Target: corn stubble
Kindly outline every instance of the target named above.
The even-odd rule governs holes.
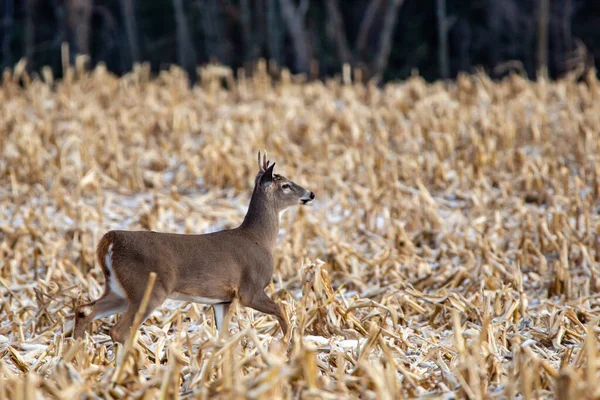
[[[380,88],[346,81],[303,82],[285,72],[274,81],[260,64],[253,76],[235,76],[229,69],[210,65],[199,70],[200,83],[191,89],[183,72],[175,67],[153,78],[143,65],[119,79],[100,66],[88,73],[79,62],[58,82],[47,69],[38,77],[28,77],[22,63],[4,72],[0,95],[1,246],[0,287],[0,398],[220,398],[514,398],[599,398],[597,342],[600,304],[600,85],[593,74],[577,80],[531,82],[515,75],[495,83],[483,74],[459,77],[455,82],[429,84],[417,77]],[[94,246],[106,230],[116,228],[198,233],[235,226],[243,218],[253,183],[256,150],[266,148],[283,173],[314,191],[318,200],[312,207],[290,211],[282,219],[274,279],[267,291],[284,306],[294,330],[292,344],[283,343],[274,318],[234,305],[226,338],[215,336],[210,307],[167,301],[139,330],[137,340],[117,349],[107,334],[116,317],[94,322],[87,342],[70,341],[73,307],[102,293],[102,272],[94,257]]]

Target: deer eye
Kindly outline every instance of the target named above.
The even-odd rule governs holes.
[[[290,185],[286,183],[287,184],[283,184],[282,186],[282,189],[290,189]]]

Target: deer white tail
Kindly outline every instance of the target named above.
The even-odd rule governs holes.
[[[124,298],[128,298],[115,273],[113,266],[113,236],[110,232],[103,236],[97,247],[97,256],[106,277],[106,290],[109,290],[118,296]]]

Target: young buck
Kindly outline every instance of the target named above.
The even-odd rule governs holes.
[[[238,228],[200,235],[189,235],[151,232],[147,231],[110,231],[103,236],[97,247],[97,255],[105,277],[105,291],[102,297],[95,301],[76,308],[75,314],[74,339],[82,337],[87,324],[94,320],[117,313],[125,312],[120,319],[110,330],[110,336],[114,341],[123,343],[127,337],[145,291],[150,273],[155,272],[157,276],[142,322],[167,299],[172,299],[214,305],[216,329],[221,329],[223,320],[234,298],[239,298],[240,304],[276,317],[285,337],[288,332],[288,324],[281,307],[268,297],[264,290],[271,280],[274,266],[273,251],[278,234],[280,214],[289,207],[296,204],[307,204],[315,198],[314,193],[301,187],[289,179],[273,173],[274,163],[270,163],[259,153],[258,157],[259,169],[248,211],[242,224]]]

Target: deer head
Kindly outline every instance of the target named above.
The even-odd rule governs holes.
[[[289,207],[298,204],[309,204],[315,197],[314,193],[300,186],[291,180],[283,176],[273,172],[275,163],[271,163],[266,158],[266,153],[264,153],[261,160],[261,154],[259,151],[258,158],[259,173],[256,178],[256,190],[262,191],[265,195],[267,199],[274,207],[277,212],[283,211]]]

